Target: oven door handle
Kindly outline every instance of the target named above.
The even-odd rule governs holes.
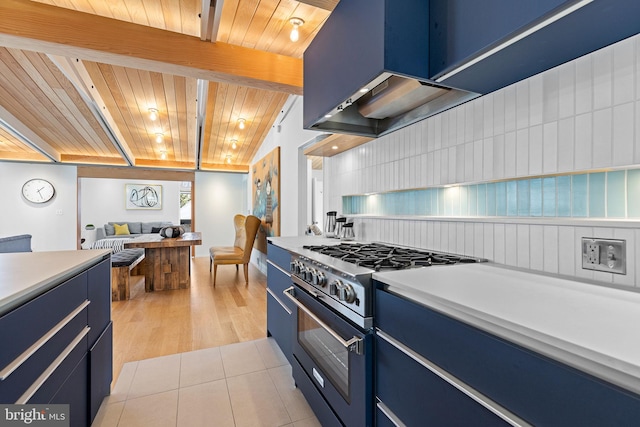
[[[298,308],[302,310],[345,347],[350,351],[358,355],[362,355],[364,350],[363,345],[363,339],[355,336],[348,340],[344,340],[341,336],[320,319],[302,303],[298,301],[294,294],[295,288],[292,286],[283,291],[283,294],[289,298]]]

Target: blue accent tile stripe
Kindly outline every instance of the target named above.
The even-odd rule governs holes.
[[[571,186],[572,180],[570,176],[560,176],[556,178],[557,184],[557,195],[556,199],[557,203],[557,217],[570,217],[572,214],[572,199]]]
[[[589,211],[589,217],[604,217],[606,212],[605,203],[605,189],[606,177],[605,173],[595,173],[589,175],[588,183],[589,187],[588,203]]]
[[[627,193],[626,197],[627,203],[627,213],[628,217],[632,218],[636,218],[640,217],[640,170],[631,170],[627,172]]]
[[[556,217],[556,177],[547,177],[542,180],[542,212],[543,216],[548,217]]]
[[[615,171],[606,173],[606,204],[607,208],[606,215],[611,218],[625,218],[625,195],[626,191],[625,184],[625,171]]]
[[[542,181],[541,177],[536,179],[531,179],[529,185],[530,189],[529,190],[530,200],[529,204],[530,208],[530,216],[534,217],[538,217],[542,216]]]
[[[588,196],[588,175],[576,175],[572,176],[571,183],[572,217],[586,217],[588,212],[587,206]]]
[[[450,216],[493,217],[497,216],[542,217],[548,218],[557,217],[623,218],[640,219],[640,169],[624,170],[512,180],[456,186],[438,187],[362,195],[350,195],[342,197],[342,215],[368,214],[373,215],[434,216]]]

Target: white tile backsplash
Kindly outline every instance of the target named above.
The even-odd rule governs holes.
[[[530,256],[530,269],[538,271],[544,271],[544,251],[545,247],[544,242],[544,227],[541,225],[531,225],[529,228],[529,238],[530,248],[529,252]]]
[[[613,48],[613,101],[614,105],[618,105],[630,102],[634,100],[635,86],[635,69],[634,56],[635,42],[634,37],[617,43]]]
[[[593,112],[593,162],[592,164],[594,168],[600,168],[610,166],[612,163],[612,108],[607,108]]]
[[[629,102],[624,104],[614,107],[613,112],[613,136],[612,143],[613,147],[612,160],[612,165],[617,166],[622,166],[631,164],[634,154],[634,102]]]
[[[528,175],[541,175],[543,171],[542,163],[543,165],[543,136],[542,125],[536,125],[529,128],[529,136],[528,140],[529,150],[529,171]]]
[[[324,169],[326,210],[341,210],[343,195],[420,188],[462,183],[468,184],[530,176],[570,173],[615,167],[640,165],[640,36],[636,36],[484,96],[375,140],[365,145],[326,159]],[[584,225],[580,219],[569,218],[546,225],[541,219],[528,225],[525,218],[494,217],[490,220],[431,218],[404,219],[391,217],[355,218],[357,235],[367,239],[456,252],[488,258],[498,263],[552,273],[604,281],[625,286],[637,286],[640,274],[635,267],[640,259],[640,229],[608,227],[605,219],[601,227]],[[581,268],[581,237],[591,235],[627,239],[628,275],[597,274]],[[468,199],[448,199],[448,213],[463,212]]]
[[[542,251],[543,257],[543,266],[542,270],[551,273],[559,273],[559,235],[557,226],[544,226]]]
[[[542,174],[552,174],[558,172],[558,121],[552,121],[544,124],[543,129],[543,133],[542,140],[543,138],[542,151],[543,156],[542,167]]]

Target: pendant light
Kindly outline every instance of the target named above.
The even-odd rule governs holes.
[[[293,42],[297,42],[299,39],[299,32],[298,27],[299,27],[304,24],[304,20],[300,18],[294,17],[289,20],[293,27],[290,34],[290,40]]]

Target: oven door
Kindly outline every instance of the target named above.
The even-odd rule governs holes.
[[[322,303],[322,295],[312,294],[295,285],[284,291],[285,295],[297,305],[297,321],[293,352],[295,358],[323,398],[336,414],[343,424],[351,426],[365,426],[372,424],[372,379],[373,375],[372,350],[373,340],[372,331],[364,332],[355,327]]]

